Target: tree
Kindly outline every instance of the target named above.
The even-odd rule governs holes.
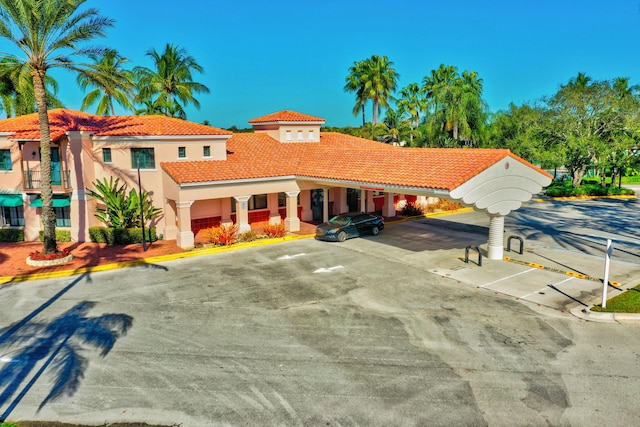
[[[0,59],[8,59],[24,65],[31,75],[37,107],[40,132],[42,196],[42,219],[44,230],[44,254],[57,253],[57,245],[55,227],[55,215],[52,205],[51,162],[51,148],[50,129],[48,117],[48,103],[45,85],[48,69],[59,67],[77,71],[83,68],[82,64],[76,62],[75,58],[92,54],[100,54],[102,49],[79,46],[86,41],[105,36],[105,29],[113,25],[113,20],[100,16],[97,9],[92,8],[80,10],[85,0],[0,0],[0,37],[5,39],[20,51],[20,56],[7,52],[0,53]]]
[[[81,110],[85,111],[97,102],[96,115],[115,115],[115,109],[114,102],[128,110],[135,110],[132,103],[134,86],[132,72],[123,68],[129,59],[120,56],[116,50],[108,49],[101,55],[91,54],[90,59],[94,62],[77,76],[77,82],[81,89],[93,88],[83,99]]]
[[[590,166],[595,166],[603,175],[609,167],[622,167],[622,161],[634,144],[640,127],[638,117],[638,101],[633,95],[633,89],[627,87],[628,81],[594,81],[580,72],[577,77],[570,79],[568,83],[560,87],[557,93],[546,101],[553,116],[549,122],[550,138],[554,138],[562,143],[566,152],[566,166],[572,177],[572,186],[578,187]]]
[[[413,147],[414,143],[414,136],[416,128],[420,125],[420,113],[426,109],[426,103],[420,87],[417,83],[413,83],[400,90],[400,94],[401,98],[397,101],[397,106],[400,113],[405,113],[409,115],[409,123],[411,128],[410,137],[410,142]]]
[[[2,58],[0,61],[0,98],[2,101],[2,108],[8,117],[24,115],[33,113],[37,111],[35,95],[33,85],[33,80],[28,67],[24,64],[11,58]],[[45,89],[49,107],[58,108],[62,107],[62,103],[57,97],[58,85],[56,80],[48,75],[45,78]]]
[[[392,109],[387,109],[385,116],[382,122],[376,125],[374,132],[377,140],[391,144],[398,145],[404,141],[406,137],[410,135],[412,130],[408,120],[404,120],[401,113]]]
[[[372,100],[372,126],[375,127],[378,122],[379,113],[382,107],[389,107],[389,101],[393,100],[393,94],[396,90],[399,76],[393,67],[393,62],[389,61],[386,56],[381,56],[373,55],[372,57],[355,63],[349,70],[350,74],[346,77],[346,84],[344,89],[349,92],[356,92],[356,103],[353,111],[355,116],[357,111],[363,110],[363,127],[364,125],[364,106],[368,100]]]
[[[356,61],[353,66],[349,68],[349,74],[346,78],[346,83],[344,87],[344,91],[349,92],[356,92],[356,98],[354,107],[352,111],[354,116],[357,116],[361,111],[362,117],[362,126],[364,127],[366,122],[365,113],[365,108],[367,100],[364,93],[364,85],[365,61]]]
[[[147,55],[152,58],[154,65],[153,69],[140,66],[133,68],[139,91],[135,101],[145,106],[143,110],[138,110],[138,114],[160,114],[171,117],[186,119],[186,113],[183,108],[189,104],[193,104],[196,108],[200,108],[200,104],[194,95],[200,93],[209,93],[208,87],[203,84],[193,81],[193,72],[203,73],[203,69],[192,56],[188,55],[186,50],[173,45],[167,44],[163,53],[159,53],[154,49],[148,50]]]
[[[483,84],[477,73],[473,71],[464,71],[460,75],[456,66],[446,66],[442,63],[437,70],[432,70],[430,75],[423,77],[423,90],[426,96],[429,115],[428,119],[431,136],[442,145],[446,145],[450,143],[457,145],[464,143],[476,145],[486,122],[486,105],[482,99]]]

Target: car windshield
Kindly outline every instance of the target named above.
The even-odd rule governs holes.
[[[347,216],[345,216],[339,215],[332,218],[328,221],[332,224],[342,226],[347,225],[351,222],[351,218]]]

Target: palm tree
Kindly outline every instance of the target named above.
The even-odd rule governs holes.
[[[80,64],[74,61],[75,57],[101,53],[102,49],[78,46],[96,37],[104,37],[106,28],[113,25],[113,20],[100,16],[97,9],[78,10],[85,0],[0,0],[0,37],[6,39],[20,51],[20,56],[5,52],[0,52],[0,59],[8,58],[24,65],[32,76],[40,129],[41,173],[42,220],[44,229],[44,242],[43,253],[48,254],[57,252],[57,246],[55,226],[55,215],[52,205],[51,164],[51,148],[50,129],[48,117],[48,102],[45,85],[48,70],[55,67],[60,67],[76,71],[84,67]]]
[[[364,96],[372,101],[372,125],[375,126],[378,122],[378,116],[382,107],[389,107],[389,101],[393,100],[392,93],[397,89],[397,81],[399,75],[392,66],[393,62],[389,61],[386,56],[378,56],[374,55],[366,61],[364,80]]]
[[[392,66],[393,62],[389,61],[386,56],[380,56],[374,55],[370,58],[356,62],[349,69],[350,74],[346,77],[346,83],[344,90],[350,92],[356,92],[356,103],[353,110],[355,116],[361,109],[363,116],[363,127],[365,122],[364,115],[364,106],[368,100],[372,100],[372,125],[375,126],[378,122],[378,118],[381,108],[389,106],[389,101],[393,100],[392,93],[397,89],[397,81],[399,75]]]
[[[386,112],[383,121],[375,126],[374,133],[377,140],[388,143],[389,144],[398,145],[404,141],[407,134],[411,134],[410,130],[412,130],[409,121],[403,119],[403,114],[390,108],[386,110]]]
[[[457,71],[457,67],[441,64],[438,70],[432,70],[430,76],[426,76],[423,80],[423,89],[426,95],[430,114],[430,122],[432,134],[440,143],[451,143],[458,144],[462,141],[469,141],[473,142],[477,139],[478,133],[486,120],[486,105],[482,99],[482,81],[476,72],[463,71],[461,76]]]
[[[2,107],[8,117],[18,116],[33,113],[37,111],[33,82],[29,69],[25,64],[9,58],[2,58],[0,61],[0,98],[2,101]],[[48,74],[45,78],[45,87],[48,105],[53,108],[57,108],[62,107],[62,102],[57,98],[58,84],[56,80]]]
[[[349,92],[356,92],[356,101],[352,112],[355,117],[361,112],[362,116],[362,126],[364,127],[366,122],[365,115],[365,107],[367,99],[364,94],[365,61],[356,61],[353,66],[349,68],[349,74],[346,78],[346,83],[344,87],[344,91]]]
[[[154,111],[167,116],[186,119],[184,108],[187,104],[193,104],[197,109],[201,106],[193,94],[202,93],[209,93],[208,87],[203,84],[193,81],[193,71],[203,73],[203,69],[192,56],[188,55],[186,50],[173,45],[167,44],[163,53],[159,53],[154,49],[148,50],[147,55],[153,59],[154,69],[139,66],[134,68],[134,73],[136,77],[139,92],[135,102],[145,105],[145,112]]]
[[[426,103],[422,95],[422,91],[417,83],[413,83],[400,90],[400,94],[401,98],[397,101],[397,106],[400,113],[405,113],[409,115],[409,122],[411,129],[410,137],[411,145],[413,145],[414,135],[415,129],[420,125],[420,113],[426,109]]]
[[[111,115],[115,114],[114,102],[126,109],[135,110],[132,103],[134,86],[132,72],[123,68],[128,59],[120,56],[116,50],[108,49],[101,56],[93,54],[89,56],[94,63],[87,69],[82,71],[77,77],[78,85],[84,90],[90,87],[94,88],[83,99],[81,110],[85,111],[97,102],[96,115]]]

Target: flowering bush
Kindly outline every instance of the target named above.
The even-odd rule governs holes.
[[[287,231],[284,223],[280,222],[275,224],[265,224],[263,227],[263,231],[267,236],[271,238],[280,237],[284,237]]]
[[[54,253],[50,254],[43,254],[36,250],[30,253],[29,256],[32,260],[43,260],[41,261],[50,260],[54,260],[63,258],[67,257],[70,253],[70,249],[65,247],[62,251],[58,251]]]
[[[204,230],[202,233],[203,238],[207,240],[210,244],[211,243],[222,245],[229,246],[237,242],[238,238],[237,234],[239,230],[239,226],[236,224],[231,224],[229,225],[224,225]]]

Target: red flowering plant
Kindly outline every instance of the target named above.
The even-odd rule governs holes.
[[[70,253],[70,249],[65,247],[62,251],[58,251],[54,253],[50,254],[43,254],[36,250],[30,253],[29,256],[31,260],[54,260],[63,258],[67,257]]]

